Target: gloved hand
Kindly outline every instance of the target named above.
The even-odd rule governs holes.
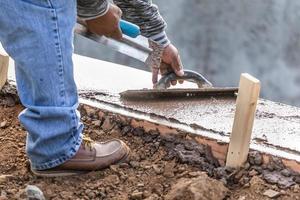
[[[122,37],[122,32],[120,28],[119,24],[122,14],[122,13],[121,9],[116,6],[112,4],[110,4],[107,13],[97,18],[89,20],[86,20],[87,28],[92,32],[99,35],[103,35],[116,39],[121,39]]]

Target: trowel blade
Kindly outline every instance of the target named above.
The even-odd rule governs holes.
[[[146,39],[141,36],[138,38],[133,39],[123,34],[123,38],[120,40],[116,40],[95,34],[88,31],[86,27],[82,25],[77,23],[75,27],[75,34],[77,34],[83,37],[91,40],[98,43],[99,44],[107,46],[123,54],[143,62],[145,62],[152,50],[145,45],[146,41],[143,41]]]
[[[170,100],[174,98],[178,99],[179,98],[193,98],[214,97],[235,97],[237,92],[238,92],[238,88],[236,87],[213,87],[211,88],[187,89],[152,89],[132,90],[128,90],[124,92],[120,93],[121,98],[125,99],[126,100],[149,100],[166,99]]]

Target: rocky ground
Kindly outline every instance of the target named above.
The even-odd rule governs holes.
[[[19,123],[17,116],[23,108],[16,99],[13,90],[7,90],[4,96],[0,94],[0,200],[9,199],[27,199],[26,186],[37,186],[43,193],[46,199],[124,199],[137,200],[141,199],[154,200],[166,199],[209,200],[247,200],[276,198],[277,199],[300,199],[299,176],[290,171],[281,168],[275,159],[273,166],[260,166],[261,162],[258,155],[254,153],[249,158],[249,162],[244,169],[236,170],[221,167],[210,155],[209,148],[198,145],[190,141],[181,141],[162,139],[157,132],[145,133],[139,129],[133,129],[128,126],[107,123],[89,113],[82,107],[83,120],[86,126],[85,133],[94,139],[99,140],[114,138],[125,140],[132,150],[130,162],[112,166],[102,171],[92,172],[76,177],[52,178],[38,178],[29,171],[29,163],[25,154],[25,143],[26,131]]]

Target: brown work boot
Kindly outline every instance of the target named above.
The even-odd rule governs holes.
[[[99,170],[107,167],[114,164],[119,163],[126,161],[129,155],[130,150],[128,146],[122,141],[117,139],[113,139],[105,142],[96,142],[87,137],[83,137],[82,143],[77,153],[72,158],[61,165],[57,167],[51,169],[43,170],[39,170],[31,169],[34,174],[38,176],[44,176],[48,177],[59,176],[65,176],[76,175],[84,173],[90,171]]]

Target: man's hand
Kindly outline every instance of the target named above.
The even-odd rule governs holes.
[[[163,76],[164,75],[170,72],[175,72],[178,76],[182,76],[184,75],[182,63],[180,58],[179,53],[177,49],[174,45],[170,44],[163,50],[162,57],[162,62],[160,66],[160,72]],[[172,85],[176,85],[177,81],[172,81],[171,83]],[[183,83],[183,81],[178,81],[181,83]],[[157,76],[159,74],[157,74],[153,76]]]
[[[119,25],[120,20],[122,15],[122,11],[116,6],[112,4],[110,4],[107,13],[104,15],[94,19],[88,20],[86,22],[88,29],[92,32],[99,35],[103,35],[116,39],[121,39],[122,37],[122,32]]]

